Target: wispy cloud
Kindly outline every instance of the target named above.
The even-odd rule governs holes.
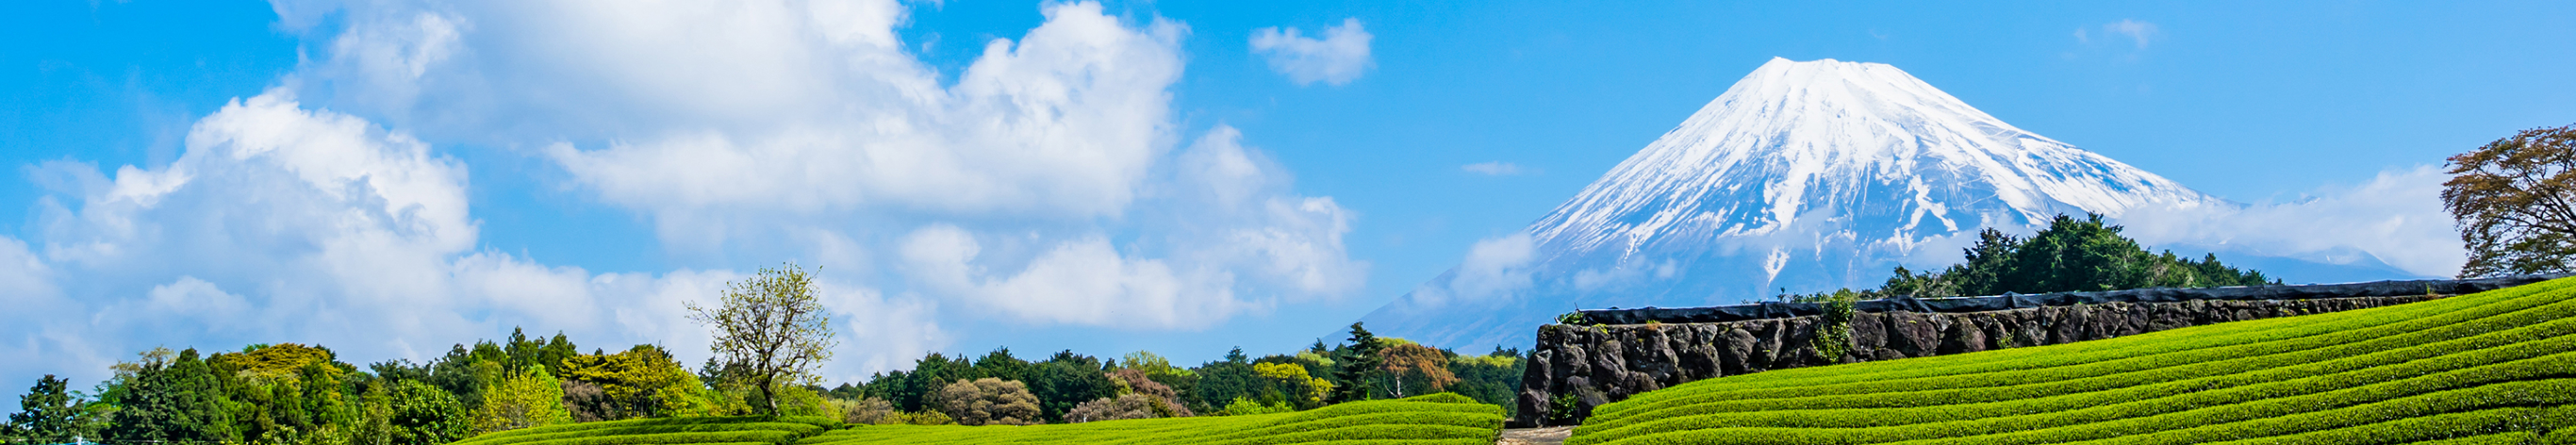
[[[1462,165],[1460,169],[1466,172],[1491,176],[1498,176],[1517,175],[1525,172],[1524,168],[1513,163],[1498,161],[1485,162]]]
[[[2116,40],[2124,38],[2134,43],[2136,49],[2142,50],[2147,48],[2150,43],[2162,35],[2157,24],[2131,19],[2123,19],[2119,21],[2104,24],[2099,27],[2099,37],[2108,40]],[[2073,33],[2080,43],[2092,43],[2095,37],[2091,28],[2079,28]]]
[[[1324,28],[1321,39],[1302,36],[1298,29],[1270,27],[1256,30],[1250,40],[1252,52],[1265,56],[1272,70],[1286,75],[1298,85],[1307,85],[1319,81],[1334,85],[1344,85],[1358,78],[1372,64],[1370,44],[1373,38],[1356,18],[1348,18],[1341,25]]]
[[[2422,276],[2448,276],[2456,274],[2466,257],[2448,213],[2441,207],[2439,196],[2448,175],[2432,165],[2386,171],[2358,186],[2327,186],[2314,190],[2301,199],[2286,203],[2261,203],[2244,206],[2202,206],[2180,209],[2140,209],[2121,216],[2132,237],[2150,245],[2189,245],[2219,251],[2292,258],[2328,264],[2350,264],[2374,260]]]

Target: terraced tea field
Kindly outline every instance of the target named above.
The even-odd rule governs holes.
[[[2519,287],[2390,307],[2183,328],[2099,341],[1933,357],[1783,370],[1697,381],[1598,407],[1567,444],[2117,443],[2126,444],[2242,443],[2576,443],[2576,320],[2576,279],[2562,279]]]
[[[1454,394],[1440,394],[1396,400],[1367,401],[1337,404],[1302,412],[1240,416],[1164,418],[1029,426],[939,426],[883,425],[836,430],[795,442],[799,445],[922,444],[1051,444],[1122,445],[1167,444],[1190,445],[1270,444],[1424,444],[1493,445],[1504,418],[1501,408]]]
[[[649,419],[574,424],[491,433],[454,443],[458,445],[799,444],[1009,444],[1062,443],[1103,444],[1185,444],[1189,445],[1347,443],[1370,444],[1494,444],[1504,417],[1500,408],[1454,394],[1440,394],[1403,399],[1344,403],[1302,412],[1260,415],[1129,420],[1029,426],[952,426],[880,425],[842,426],[839,422],[820,418],[789,418],[773,420],[756,417]]]
[[[785,444],[841,426],[837,420],[814,417],[792,417],[777,419],[758,417],[704,417],[685,418],[642,419],[572,424],[497,432],[477,436],[450,445],[614,445],[637,444],[695,444],[724,445]]]

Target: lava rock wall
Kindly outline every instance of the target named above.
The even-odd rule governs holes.
[[[1787,368],[1929,356],[2095,340],[2196,325],[2368,308],[2430,300],[2442,295],[2411,295],[2282,300],[2193,300],[2173,302],[2115,302],[1958,313],[1898,311],[1852,313],[1849,351],[1839,360],[1829,360],[1814,347],[1822,318],[1813,315],[1721,322],[1600,325],[1548,325],[1538,328],[1536,346],[1530,356],[1512,425],[1521,426],[1578,424],[1594,407],[1624,399],[1628,396],[1697,380]]]

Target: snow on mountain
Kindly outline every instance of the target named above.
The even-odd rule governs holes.
[[[2100,213],[2111,217],[2142,206],[2177,208],[2232,204],[2106,157],[2014,127],[1890,65],[1826,60],[1799,62],[1773,58],[1676,127],[1517,235],[1480,242],[1460,266],[1362,319],[1379,333],[1468,350],[1500,345],[1528,345],[1533,328],[1576,308],[1705,306],[1765,298],[1782,291],[1805,292],[1876,285],[1895,264],[1944,265],[1984,226],[2023,231],[2058,214]]]

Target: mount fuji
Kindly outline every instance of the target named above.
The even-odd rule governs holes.
[[[1500,345],[1528,346],[1534,328],[1576,308],[1724,305],[1765,298],[1784,290],[1799,292],[1876,286],[1895,265],[1947,265],[1986,226],[2023,234],[2058,214],[2118,216],[2131,209],[2237,205],[2103,156],[2014,127],[1890,65],[1824,60],[1797,62],[1775,58],[1520,233],[1477,243],[1462,264],[1362,319],[1379,334],[1465,350]]]

